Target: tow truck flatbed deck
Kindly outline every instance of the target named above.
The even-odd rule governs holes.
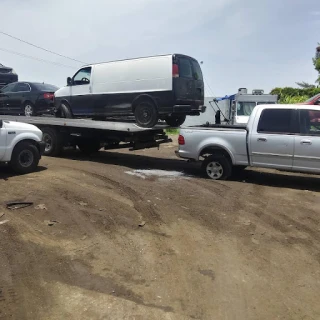
[[[40,129],[43,133],[43,140],[46,144],[46,146],[44,154],[48,156],[57,156],[62,152],[64,147],[72,146],[77,147],[86,154],[90,154],[98,151],[103,147],[105,150],[112,149],[128,148],[130,150],[134,150],[157,147],[164,143],[173,141],[166,135],[165,129],[171,128],[169,126],[159,124],[151,128],[145,128],[139,127],[136,123],[128,121],[119,121],[118,119],[114,121],[106,120],[105,121],[89,119],[80,119],[58,118],[51,116],[39,116],[35,117],[0,115],[0,119],[4,121],[12,121],[25,123],[34,125]]]
[[[46,117],[34,117],[18,116],[0,115],[0,119],[10,121],[14,121],[36,125],[46,126],[44,125],[57,126],[80,128],[94,129],[115,131],[130,132],[138,132],[149,131],[162,130],[171,128],[167,125],[158,124],[152,128],[144,128],[140,127],[135,123],[128,121],[122,121],[124,122],[116,121],[103,121],[88,119],[70,119],[66,118]]]

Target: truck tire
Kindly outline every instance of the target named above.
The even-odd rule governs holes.
[[[158,114],[156,106],[150,101],[142,101],[135,107],[134,112],[136,122],[140,127],[147,128],[151,128],[155,126],[158,122]]]
[[[36,170],[37,167],[40,159],[40,154],[38,149],[32,142],[28,141],[22,141],[17,144],[14,149],[12,153],[10,164],[10,165],[14,171],[20,174],[25,174],[30,173]]]
[[[230,160],[229,159],[222,155],[211,155],[204,160],[202,164],[202,168],[204,175],[208,178],[215,180],[225,180],[229,178],[231,176],[232,172],[232,165]]]
[[[100,141],[96,140],[86,139],[79,139],[79,141],[77,141],[77,145],[81,152],[85,154],[86,155],[90,155],[94,153],[97,153],[101,148]]]
[[[170,126],[173,127],[179,127],[184,123],[186,119],[186,115],[174,115],[170,116],[167,116],[165,119],[166,123]]]
[[[46,144],[44,154],[46,156],[57,156],[61,153],[63,146],[61,134],[56,130],[53,128],[47,127],[45,127],[40,129],[43,133],[43,140]]]
[[[69,106],[64,103],[63,102],[60,106],[60,112],[61,118],[72,118],[72,114],[70,110]]]

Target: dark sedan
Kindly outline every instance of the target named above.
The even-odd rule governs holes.
[[[9,114],[31,116],[35,116],[40,114],[49,113],[53,113],[54,103],[54,92],[59,88],[50,84],[27,82],[16,82],[8,85],[0,89],[0,114]]]

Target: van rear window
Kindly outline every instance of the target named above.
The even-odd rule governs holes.
[[[203,80],[203,77],[202,72],[200,66],[198,62],[194,60],[192,60],[193,70],[194,68],[195,78],[198,80]]]
[[[191,64],[189,59],[185,58],[180,58],[179,61],[179,73],[180,77],[186,78],[190,78],[192,79],[193,77]]]

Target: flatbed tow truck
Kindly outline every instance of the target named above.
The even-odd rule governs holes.
[[[47,116],[30,117],[22,116],[17,116],[1,115],[0,118],[4,121],[13,121],[31,124],[39,128],[43,133],[43,141],[46,143],[45,148],[44,155],[49,156],[56,156],[60,155],[64,147],[78,147],[84,153],[89,155],[98,151],[102,148],[106,150],[113,149],[128,148],[130,151],[148,148],[159,147],[161,144],[173,141],[166,135],[165,131],[169,126],[159,124],[152,128],[141,128],[136,123],[119,121],[102,121],[87,119],[77,119],[59,118]]]

